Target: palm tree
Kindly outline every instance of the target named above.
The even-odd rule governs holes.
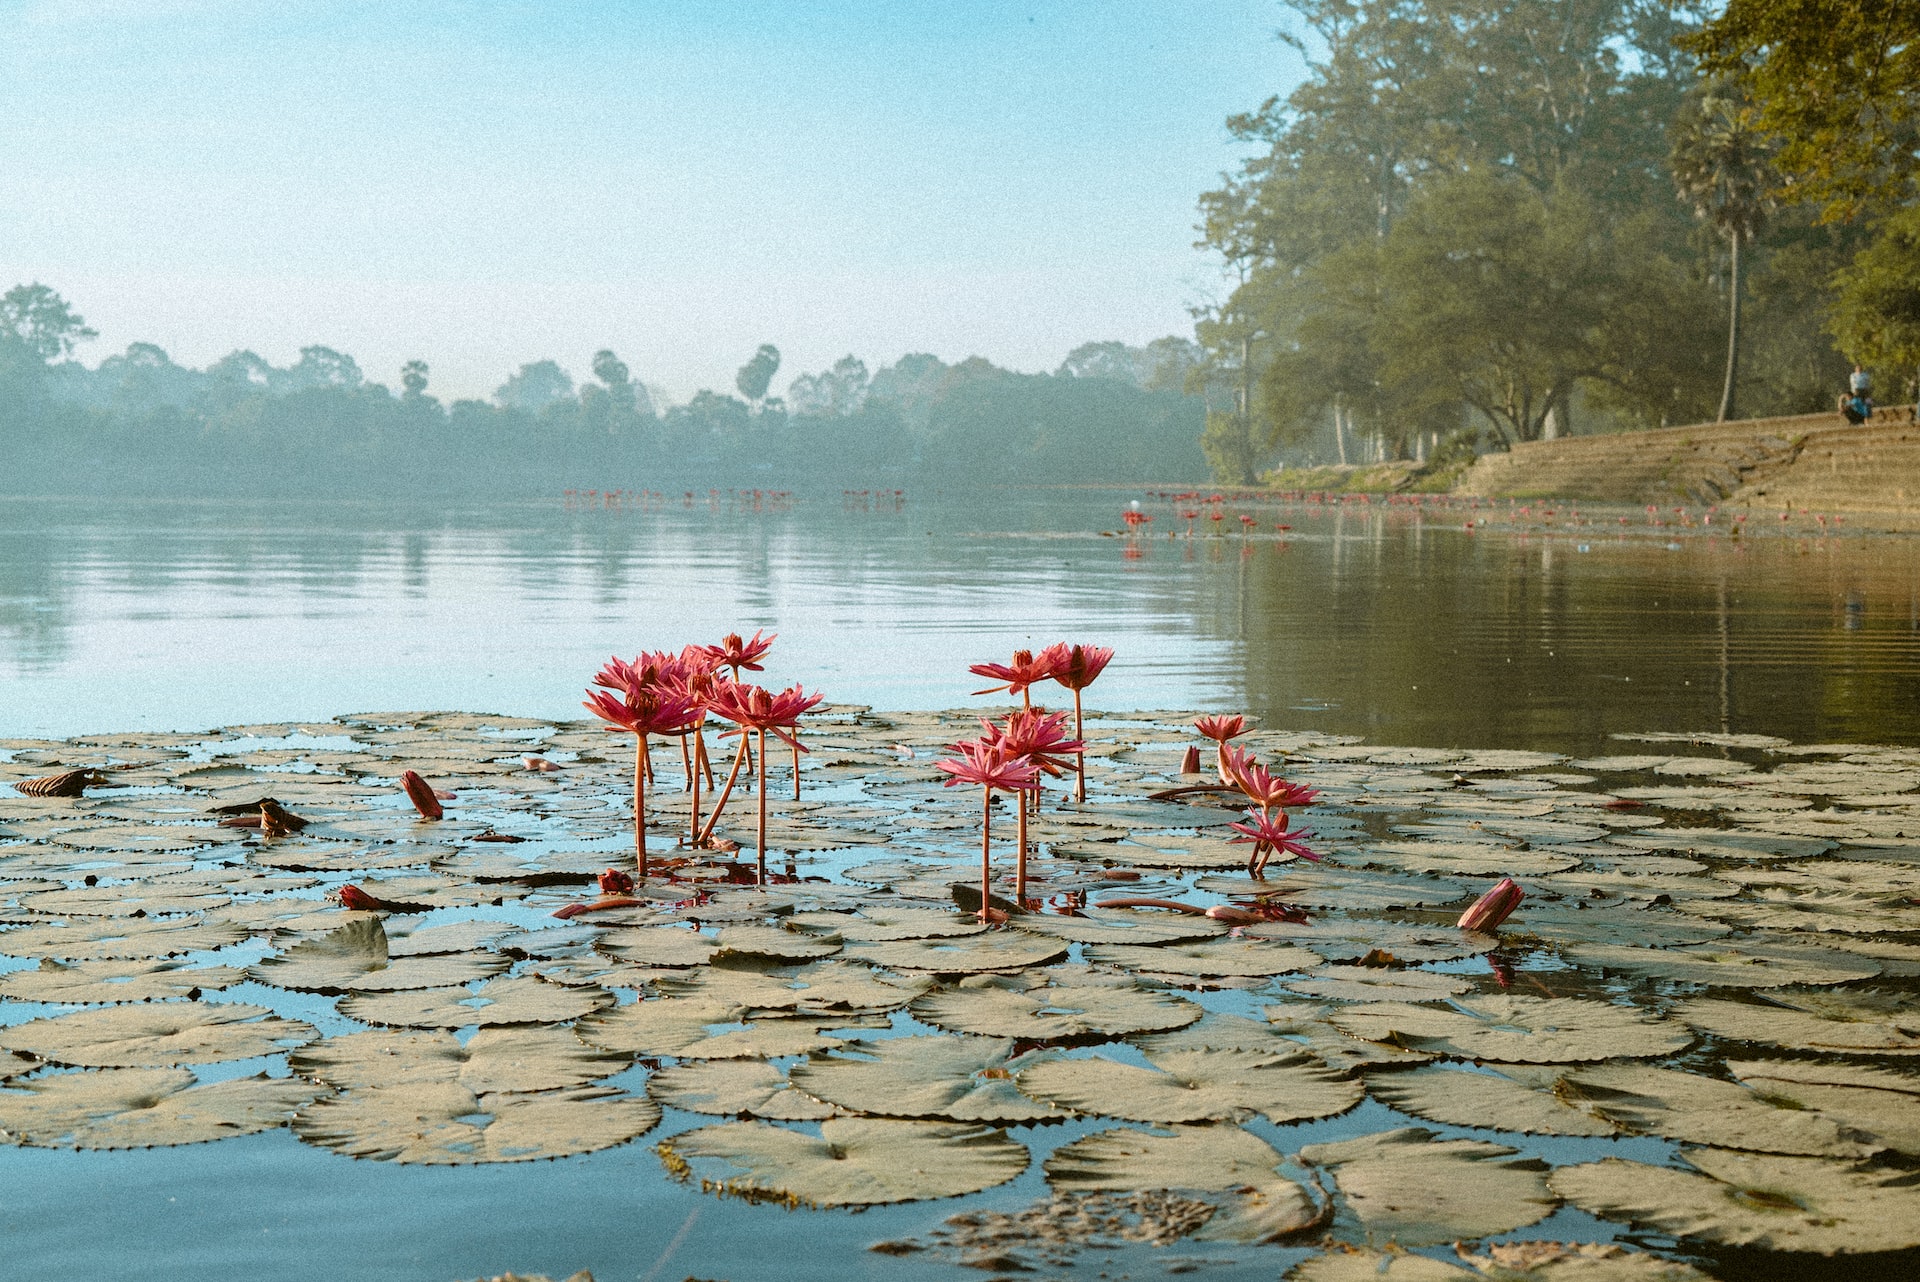
[[[1741,280],[1741,248],[1758,234],[1771,207],[1776,181],[1765,139],[1752,127],[1751,109],[1739,85],[1725,77],[1706,82],[1698,96],[1685,108],[1676,126],[1670,162],[1679,197],[1728,241],[1730,254],[1728,352],[1718,422],[1733,418],[1738,365]]]

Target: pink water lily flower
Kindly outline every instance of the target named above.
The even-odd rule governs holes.
[[[1285,813],[1274,815],[1250,807],[1245,821],[1233,823],[1230,827],[1243,835],[1230,840],[1232,844],[1252,844],[1254,848],[1250,855],[1248,870],[1250,876],[1259,877],[1274,854],[1285,854],[1319,862],[1321,857],[1306,846],[1303,841],[1312,834],[1304,830],[1288,831]]]
[[[1498,927],[1519,905],[1524,897],[1524,890],[1510,878],[1503,878],[1463,913],[1457,922],[1457,927],[1464,930],[1490,931]]]
[[[1042,707],[1015,711],[1007,717],[1004,727],[983,719],[984,732],[981,742],[1001,749],[1007,756],[1023,759],[1045,774],[1058,777],[1070,768],[1069,757],[1077,758],[1084,748],[1082,741],[1066,738],[1065,713],[1049,714]],[[1025,900],[1029,801],[1029,789],[1017,792],[1017,819],[1015,900]]]
[[[1318,790],[1277,778],[1247,750],[1222,744],[1225,780],[1264,810],[1287,810],[1311,804],[1320,795]]]
[[[1022,696],[1024,706],[1031,706],[1030,686],[1054,677],[1054,658],[1045,650],[1038,658],[1029,650],[1015,650],[1010,664],[982,663],[969,666],[970,672],[1002,683],[972,693],[979,695],[1003,691]]]
[[[1038,787],[1040,769],[1026,758],[1009,755],[1002,746],[975,740],[953,745],[959,756],[934,762],[934,768],[948,775],[946,786],[970,783],[983,787],[983,824],[980,915],[983,921],[990,920],[991,911],[991,803],[993,790],[1022,792]]]
[[[1107,647],[1059,643],[1048,648],[1047,654],[1052,656],[1053,680],[1074,693],[1074,738],[1084,741],[1082,706],[1082,691],[1095,681],[1114,656],[1114,649]],[[1076,776],[1075,799],[1078,804],[1086,801],[1085,773],[1085,746],[1076,753]]]
[[[638,875],[643,882],[647,874],[645,834],[645,786],[647,775],[648,739],[651,734],[679,734],[690,728],[699,715],[693,701],[683,692],[657,684],[641,684],[637,679],[648,665],[624,665],[623,674],[635,678],[617,690],[590,689],[584,706],[608,724],[609,730],[627,732],[636,735],[635,832]],[[616,659],[601,675],[605,676],[620,662]]]

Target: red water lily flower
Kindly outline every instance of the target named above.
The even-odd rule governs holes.
[[[724,636],[719,646],[705,648],[715,659],[716,666],[728,666],[737,681],[740,671],[763,671],[763,665],[758,661],[766,656],[778,634],[764,637],[758,629],[752,639],[744,642],[738,634],[730,633]]]
[[[1077,760],[1084,747],[1082,741],[1066,738],[1065,713],[1049,714],[1042,708],[1029,708],[1010,713],[1004,726],[982,719],[984,732],[981,742],[1001,749],[1007,756],[1024,759],[1043,773],[1059,778],[1070,766],[1069,757]],[[1015,899],[1023,902],[1026,897],[1027,830],[1029,811],[1029,789],[1017,792],[1017,821]]]
[[[749,732],[755,737],[758,749],[758,794],[757,859],[760,886],[766,885],[765,845],[766,823],[766,736],[769,731],[794,748],[797,790],[798,754],[807,750],[793,733],[801,716],[818,704],[824,696],[817,693],[809,695],[798,684],[775,695],[758,686],[736,682],[720,682],[709,692],[705,707],[715,715],[734,723],[737,728],[724,734],[740,736],[740,746],[724,788],[700,839],[707,840],[726,803],[747,753]]]
[[[1266,810],[1285,810],[1311,804],[1320,794],[1317,790],[1277,778],[1247,750],[1222,744],[1227,782],[1238,789],[1257,805]]]
[[[994,789],[1021,792],[1038,787],[1039,768],[1024,757],[1009,756],[1001,746],[980,740],[963,742],[953,746],[959,756],[934,762],[934,768],[947,774],[946,787],[969,782],[983,787],[983,824],[980,913],[983,921],[988,920],[991,912],[991,800]]]
[[[608,724],[609,730],[630,732],[636,736],[635,826],[638,875],[642,881],[647,875],[645,833],[645,785],[647,776],[648,740],[651,734],[680,734],[695,723],[700,715],[692,699],[682,691],[656,683],[648,684],[639,681],[649,664],[624,665],[623,673],[637,679],[614,689],[589,690],[584,706]],[[614,672],[619,660],[614,660],[601,676]]]
[[[1253,843],[1254,848],[1249,859],[1248,870],[1250,876],[1260,876],[1269,860],[1277,853],[1284,853],[1316,862],[1321,858],[1302,843],[1312,834],[1304,830],[1288,831],[1285,814],[1273,815],[1250,807],[1245,821],[1229,825],[1243,835],[1230,840],[1235,844]]]
[[[1086,801],[1082,691],[1093,683],[1112,659],[1115,650],[1107,647],[1059,643],[1049,648],[1048,653],[1053,655],[1053,679],[1074,694],[1074,738],[1083,741],[1083,746],[1076,754],[1076,772],[1075,799],[1078,804]]]
[[[1216,741],[1217,749],[1216,756],[1219,776],[1222,783],[1229,783],[1226,754],[1228,741],[1247,732],[1245,717],[1238,715],[1228,716],[1205,716],[1195,719],[1195,728],[1204,736]]]
[[[981,663],[970,666],[969,672],[1004,683],[973,692],[980,695],[1002,691],[1022,696],[1024,705],[1030,706],[1030,686],[1054,677],[1054,660],[1046,650],[1038,658],[1029,650],[1016,650],[1010,664]]]

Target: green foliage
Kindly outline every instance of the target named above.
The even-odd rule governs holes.
[[[54,290],[37,282],[15,286],[0,297],[0,346],[16,346],[43,363],[70,355],[77,343],[97,336],[97,332],[86,326],[82,317]]]
[[[1758,124],[1781,140],[1775,163],[1795,197],[1822,204],[1829,218],[1850,218],[1875,206],[1911,198],[1920,158],[1920,8],[1909,0],[1728,0],[1723,13],[1680,41],[1711,71],[1744,74],[1759,105]]]
[[[765,398],[772,379],[780,366],[781,358],[778,348],[771,344],[762,344],[751,359],[738,370],[735,382],[738,390],[749,402],[758,403]]]
[[[1843,350],[1864,364],[1897,371],[1903,386],[1920,363],[1920,207],[1903,209],[1885,220],[1877,239],[1837,276],[1838,293],[1831,324]]]

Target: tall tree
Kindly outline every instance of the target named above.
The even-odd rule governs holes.
[[[424,360],[414,359],[406,362],[402,367],[401,376],[403,401],[418,402],[424,399],[429,380],[429,366]]]
[[[1772,203],[1776,177],[1767,157],[1770,149],[1751,122],[1751,109],[1737,83],[1724,77],[1707,82],[1677,121],[1671,155],[1673,179],[1682,200],[1727,243],[1729,264],[1727,292],[1728,332],[1724,381],[1717,419],[1724,422],[1734,417],[1739,362],[1742,283],[1742,249],[1759,234]]]
[[[735,386],[751,404],[757,405],[765,399],[769,386],[780,365],[781,357],[778,348],[771,344],[762,344],[753,356],[737,372]]]
[[[1707,71],[1744,75],[1759,106],[1757,124],[1781,141],[1775,164],[1796,197],[1821,202],[1830,218],[1849,218],[1875,207],[1910,199],[1920,168],[1920,5],[1911,0],[1728,0],[1722,13],[1679,42],[1699,55]]]
[[[1920,207],[1910,207],[1894,213],[1881,228],[1876,241],[1858,255],[1837,277],[1838,295],[1830,323],[1844,351],[1863,363],[1897,372],[1902,387],[1920,400],[1920,287]]]
[[[77,343],[98,336],[70,304],[51,288],[37,282],[15,286],[0,297],[0,338],[12,341],[45,363],[70,355]]]

